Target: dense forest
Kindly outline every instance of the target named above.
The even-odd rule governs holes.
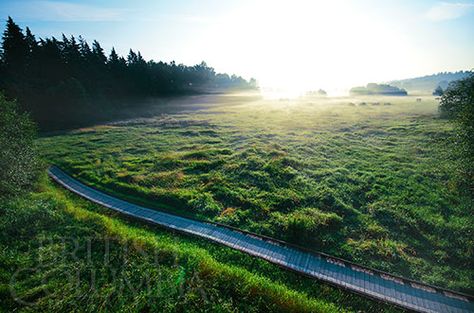
[[[2,38],[0,54],[0,87],[8,97],[17,99],[24,110],[31,112],[34,119],[38,122],[41,129],[53,129],[76,126],[102,118],[111,112],[138,102],[133,100],[148,97],[169,96],[220,91],[232,89],[255,89],[257,84],[253,78],[249,82],[238,76],[217,73],[204,62],[194,66],[186,66],[182,64],[146,61],[138,51],[130,50],[126,58],[117,54],[113,47],[108,57],[98,41],[93,41],[91,46],[80,36],[76,38],[63,36],[61,41],[53,37],[37,39],[28,27],[24,31],[9,17]]]

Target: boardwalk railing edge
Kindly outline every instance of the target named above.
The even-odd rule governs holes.
[[[446,296],[469,302],[474,301],[474,296],[464,293],[437,286],[407,278],[386,272],[367,266],[358,264],[348,260],[304,247],[278,239],[255,233],[228,225],[216,222],[201,220],[186,216],[159,210],[155,208],[150,208],[150,209],[174,215],[203,223],[211,224],[244,234],[278,245],[285,246],[304,251],[325,259],[330,262],[347,266],[355,270],[360,270],[369,272],[375,274],[384,279],[391,280],[395,282],[412,285],[412,287],[422,289],[429,292],[435,292],[443,294]],[[68,173],[57,166],[51,165],[48,169],[48,175],[52,177],[51,168],[56,168],[74,178],[74,176]],[[90,188],[113,197],[117,197],[110,194],[105,191],[92,187],[85,183],[80,182]],[[345,287],[337,284],[334,284],[328,281],[331,285],[336,285],[338,288]],[[73,192],[75,191],[68,188],[66,188]],[[366,294],[362,293],[364,296],[368,296]],[[379,298],[371,297],[380,300]]]

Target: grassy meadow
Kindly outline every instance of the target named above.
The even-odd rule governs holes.
[[[472,199],[459,188],[456,167],[457,158],[453,156],[452,125],[438,117],[436,100],[429,96],[418,102],[412,97],[333,98],[323,99],[312,98],[248,101],[243,95],[220,96],[199,108],[189,107],[170,113],[163,112],[153,117],[121,121],[60,133],[48,134],[37,140],[40,150],[47,161],[56,164],[86,183],[130,201],[182,215],[226,224],[281,239],[380,269],[445,287],[467,292],[474,291]]]

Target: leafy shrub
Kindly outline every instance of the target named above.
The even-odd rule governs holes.
[[[213,198],[211,194],[207,193],[199,193],[194,197],[190,200],[188,201],[188,205],[190,206],[192,210],[205,215],[210,216],[216,216],[221,210],[220,206],[219,205]]]
[[[442,117],[451,118],[457,123],[457,140],[459,144],[459,154],[463,157],[462,168],[468,184],[470,188],[474,188],[474,74],[471,74],[469,77],[453,82],[447,89],[442,96],[439,109]]]
[[[31,187],[35,180],[38,170],[38,161],[34,145],[34,140],[36,132],[36,127],[27,114],[19,112],[16,102],[7,100],[0,92],[0,190],[0,195],[6,196],[10,195],[17,194]]]
[[[315,208],[304,208],[285,215],[279,214],[275,214],[278,221],[283,228],[284,233],[290,241],[298,243],[313,243],[321,247],[330,238],[326,235],[336,233],[343,219],[338,215],[334,213],[327,213]]]

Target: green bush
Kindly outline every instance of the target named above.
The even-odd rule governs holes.
[[[469,77],[455,82],[450,85],[442,96],[439,109],[442,117],[450,118],[454,120],[457,125],[457,138],[459,154],[463,159],[461,163],[466,180],[470,188],[474,188],[474,102],[474,74],[471,74]]]
[[[38,170],[38,161],[34,145],[34,140],[36,132],[36,127],[27,114],[19,112],[16,102],[7,100],[1,92],[0,94],[0,190],[0,196],[10,196],[21,192],[31,187],[35,180]]]
[[[312,243],[319,247],[323,246],[331,237],[335,238],[335,234],[339,229],[343,219],[338,215],[334,213],[327,213],[315,208],[304,208],[285,215],[279,214],[275,214],[279,224],[283,227],[284,233],[290,241],[301,244],[302,243]]]
[[[197,193],[193,198],[188,201],[188,205],[192,208],[192,210],[205,215],[210,216],[214,216],[218,214],[221,210],[220,206],[219,205],[213,198],[211,194],[207,193]]]

